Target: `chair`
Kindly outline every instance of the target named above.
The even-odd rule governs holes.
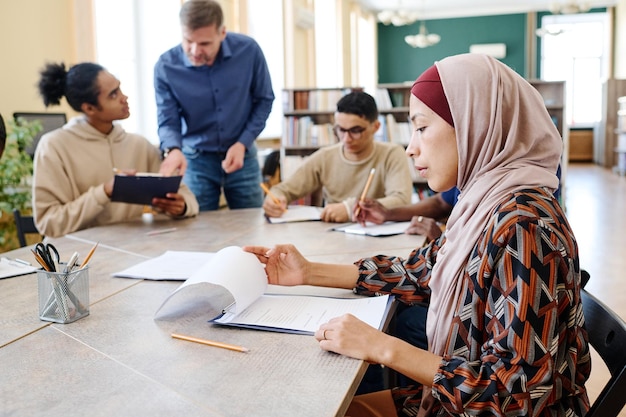
[[[66,113],[48,113],[26,112],[14,112],[13,115],[16,121],[20,118],[29,121],[38,120],[42,126],[42,130],[33,138],[33,142],[26,150],[31,157],[34,157],[35,149],[41,137],[46,133],[52,130],[62,127],[67,121]]]
[[[39,232],[35,226],[33,216],[22,216],[18,209],[14,209],[13,212],[17,233],[18,239],[21,247],[27,246],[26,238],[25,234],[39,234]]]
[[[611,377],[592,406],[586,417],[617,417],[626,403],[626,355],[624,349],[626,345],[626,322],[590,293],[582,289],[581,294],[586,326],[590,343],[605,363],[610,373]]]

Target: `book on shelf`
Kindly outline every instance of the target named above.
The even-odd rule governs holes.
[[[268,285],[264,265],[253,255],[243,251],[240,247],[230,246],[219,251],[178,288],[166,298],[155,314],[157,319],[199,310],[206,312],[208,322],[217,324],[280,332],[312,335],[324,323],[335,317],[350,313],[375,328],[381,329],[390,310],[391,298],[387,295],[376,297],[365,297],[355,296],[351,290],[305,286],[284,287]]]
[[[377,88],[375,92],[375,100],[377,104],[378,110],[389,110],[393,108],[393,106],[389,92],[386,88]]]
[[[315,123],[313,119],[309,116],[287,116],[284,120],[283,146],[300,147],[319,147],[328,145],[334,143],[335,139],[332,130],[332,124],[328,123]]]

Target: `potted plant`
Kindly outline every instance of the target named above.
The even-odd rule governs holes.
[[[18,247],[17,239],[13,217],[12,209],[18,209],[25,214],[32,213],[32,194],[31,183],[33,171],[33,159],[25,150],[32,144],[34,138],[42,129],[41,123],[36,120],[30,122],[18,117],[17,121],[11,119],[7,121],[8,128],[5,149],[0,161],[0,250],[5,251]]]

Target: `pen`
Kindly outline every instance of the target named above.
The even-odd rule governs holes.
[[[174,338],[193,342],[203,344],[210,346],[222,348],[242,352],[249,352],[249,349],[240,346],[234,345],[203,339],[173,333],[170,335]]]
[[[96,249],[99,243],[98,241],[92,248],[87,255],[85,259],[80,266],[79,269],[81,269],[86,266]]]
[[[358,201],[360,202],[364,200],[367,194],[374,176],[376,168],[372,168],[370,172],[364,189]],[[358,204],[357,207],[355,211],[355,217],[357,217],[360,212],[360,207]]]
[[[15,258],[9,261],[25,266],[31,266],[31,264],[27,261],[17,258]]]
[[[265,183],[260,183],[260,185],[263,190],[266,194],[270,196],[277,205],[281,205],[281,201],[272,193]]]
[[[67,273],[71,271],[77,262],[78,260],[78,252],[74,252],[67,263],[63,271],[63,273]]]
[[[177,230],[176,226],[171,228],[158,230],[154,230],[146,233],[146,236],[151,236],[168,233],[176,231]]]

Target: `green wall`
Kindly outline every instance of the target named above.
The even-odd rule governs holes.
[[[526,43],[525,34],[527,18],[527,14],[511,14],[506,15],[443,19],[425,21],[429,33],[435,33],[441,35],[441,41],[436,45],[422,49],[409,46],[404,40],[404,36],[418,33],[420,21],[408,26],[397,27],[378,24],[378,61],[379,83],[394,83],[414,80],[421,73],[435,62],[447,56],[468,52],[471,44],[498,43],[506,43],[506,56],[502,61],[524,76]]]
[[[419,21],[407,26],[398,27],[378,24],[378,62],[379,83],[395,83],[413,80],[436,61],[450,55],[469,52],[470,45],[488,43],[506,43],[506,57],[502,61],[523,76],[528,77],[525,73],[526,63],[526,39],[527,13],[476,17],[429,20],[425,22],[429,32],[439,34],[442,40],[436,45],[422,49],[410,47],[404,40],[405,35],[413,35],[419,32]],[[537,37],[536,74],[540,78],[541,39]],[[541,18],[550,12],[536,12],[536,26],[541,27]],[[607,12],[607,8],[593,8],[588,12],[593,13]]]

